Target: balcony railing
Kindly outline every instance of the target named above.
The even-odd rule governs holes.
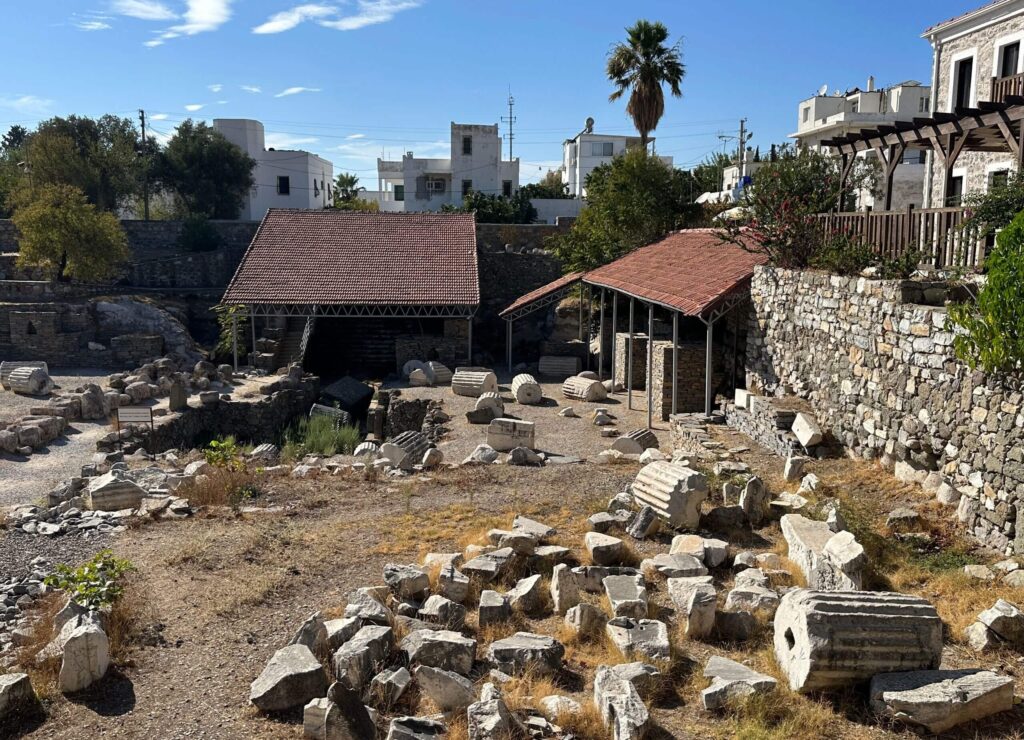
[[[911,206],[901,211],[832,212],[818,215],[825,235],[845,233],[861,244],[870,246],[876,254],[887,259],[895,259],[913,251],[920,253],[919,262],[941,269],[955,268],[978,269],[983,265],[986,249],[986,238],[980,235],[979,227],[961,227],[967,216],[966,208],[915,209]]]
[[[1005,102],[1007,97],[1014,96],[1019,97],[1024,96],[1024,73],[999,78],[993,77],[991,81],[990,101],[1000,103]]]

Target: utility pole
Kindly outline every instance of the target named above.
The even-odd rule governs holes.
[[[742,183],[746,173],[746,158],[745,154],[746,146],[746,133],[745,129],[746,119],[744,118],[740,120],[739,129],[739,154],[738,163],[740,170],[740,182]]]
[[[143,167],[143,188],[144,210],[144,221],[150,221],[149,200],[148,167],[148,142],[146,136],[146,122],[145,111],[139,108],[139,114],[141,126]]]
[[[513,158],[513,147],[512,149],[514,135],[513,132],[513,125],[517,118],[513,114],[513,109],[515,101],[509,90],[508,101],[507,101],[509,113],[508,117],[502,117],[502,122],[506,122],[508,126],[509,161],[511,162]]]

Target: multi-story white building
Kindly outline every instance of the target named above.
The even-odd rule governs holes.
[[[623,153],[627,150],[641,146],[641,138],[636,136],[598,134],[593,131],[594,122],[593,118],[588,118],[584,129],[574,137],[566,140],[563,145],[562,181],[568,186],[570,196],[577,198],[586,198],[586,179],[593,170],[601,165],[610,163],[614,157]],[[671,166],[673,161],[671,157],[661,157],[662,161]],[[651,137],[650,142],[655,142]]]
[[[471,192],[478,192],[509,197],[519,189],[519,159],[502,160],[502,141],[497,125],[460,124],[452,122],[450,126],[450,156],[446,158],[417,158],[410,150],[399,160],[378,159],[378,190],[361,192],[359,198],[377,202],[382,211],[439,211],[445,205],[461,206],[465,195]]]
[[[836,92],[829,95],[825,86],[814,96],[801,102],[798,108],[798,129],[790,137],[796,139],[799,145],[817,150],[822,142],[864,129],[929,117],[931,110],[931,88],[915,81],[907,81],[886,88],[876,89],[874,79],[870,77],[864,90],[854,88],[844,93]],[[926,172],[925,162],[920,151],[912,150],[906,153],[894,172],[891,209],[902,209],[909,205],[921,206],[921,195]],[[879,211],[885,204],[875,202],[874,194],[868,189],[857,194],[858,208],[872,207]],[[873,151],[859,156],[875,158]]]
[[[213,127],[257,162],[253,172],[254,184],[238,217],[242,220],[261,220],[269,208],[322,209],[333,204],[333,163],[308,151],[266,149],[264,125],[259,121],[247,119],[214,119]]]
[[[949,113],[961,109],[977,108],[981,102],[1002,102],[1007,96],[1024,96],[1024,56],[1021,52],[1024,39],[1024,0],[996,0],[979,8],[928,28],[921,37],[931,44],[933,53],[932,110]],[[943,167],[932,152],[928,153],[929,168],[924,188],[924,204],[927,208],[958,205],[965,194],[983,192],[996,183],[1003,182],[1016,167],[1013,155],[976,151],[963,151],[956,160],[948,181],[943,183]]]

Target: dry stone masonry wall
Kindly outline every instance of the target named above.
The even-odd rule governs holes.
[[[973,536],[986,545],[1003,552],[1024,552],[1024,445],[1021,379],[971,371],[953,355],[953,334],[946,329],[946,308],[921,303],[938,303],[947,291],[942,286],[898,281],[878,281],[757,267],[753,281],[747,360],[747,386],[768,395],[798,395],[809,401],[823,430],[856,454],[893,466],[898,477],[922,483],[947,503],[959,501],[958,516]]]

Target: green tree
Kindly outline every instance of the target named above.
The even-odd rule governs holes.
[[[115,211],[131,197],[141,191],[143,158],[139,156],[142,149],[142,142],[132,120],[111,115],[105,115],[97,119],[76,116],[56,117],[40,123],[36,130],[26,137],[25,158],[34,185],[63,183],[74,186],[83,192],[89,201],[102,210]]]
[[[717,152],[708,155],[705,159],[690,171],[700,191],[698,195],[707,192],[720,192],[722,188],[722,181],[724,169],[732,164],[732,158],[722,152]]]
[[[568,199],[573,197],[569,194],[568,184],[563,182],[560,173],[549,170],[541,181],[521,186],[519,192],[524,193],[526,198],[547,199]]]
[[[702,210],[693,203],[693,186],[690,176],[665,164],[642,149],[633,149],[592,171],[586,180],[587,204],[568,233],[553,240],[553,247],[566,269],[591,269],[614,260],[638,247],[660,239],[672,230],[694,225],[702,218]]]
[[[13,150],[18,150],[22,148],[26,142],[28,135],[28,131],[23,127],[19,125],[13,125],[8,131],[0,140],[0,149],[5,152]]]
[[[11,198],[19,187],[24,177],[24,167],[23,158],[27,132],[22,126],[14,125],[0,140],[0,218],[9,218],[12,212]]]
[[[972,369],[979,366],[989,372],[1012,372],[1024,369],[1024,211],[1013,219],[1012,223],[997,236],[995,248],[986,260],[987,280],[974,303],[950,305],[948,326],[962,329],[954,339],[954,350]]]
[[[380,210],[378,202],[374,200],[370,200],[359,198],[355,198],[347,201],[336,201],[334,205],[335,209],[347,211],[372,212],[377,212]]]
[[[197,215],[212,219],[233,219],[238,217],[246,196],[254,184],[252,172],[256,163],[251,157],[217,131],[203,122],[196,123],[189,119],[179,125],[154,165],[154,173],[160,185],[172,194],[179,216]]]
[[[511,198],[476,191],[472,191],[465,196],[461,207],[446,205],[441,210],[448,212],[474,212],[477,223],[489,223],[520,224],[533,223],[537,217],[536,210],[529,201],[529,197],[520,190],[513,194]]]
[[[119,266],[129,258],[127,239],[120,223],[114,215],[99,210],[88,201],[84,193],[74,186],[58,183],[48,183],[37,187],[22,189],[16,198],[13,222],[20,232],[18,262],[22,265],[40,267],[50,271],[55,280],[75,279],[90,282],[98,282],[116,275]]]
[[[963,206],[967,209],[968,217],[961,225],[961,229],[980,229],[980,236],[987,236],[1009,225],[1024,208],[1024,173],[1011,172],[1004,184],[991,184],[986,191],[969,193],[963,199]]]
[[[357,198],[359,193],[366,189],[358,185],[359,177],[352,173],[343,172],[336,177],[333,198],[335,206],[352,201]]]
[[[628,90],[630,94],[626,109],[640,135],[642,146],[646,148],[650,132],[655,130],[664,112],[664,98],[663,85],[667,85],[673,97],[681,97],[681,83],[685,75],[685,68],[681,60],[681,41],[672,46],[665,46],[670,32],[662,23],[639,20],[631,27],[626,29],[627,41],[614,46],[608,57],[606,73],[616,87],[609,97],[610,101],[619,100]]]

